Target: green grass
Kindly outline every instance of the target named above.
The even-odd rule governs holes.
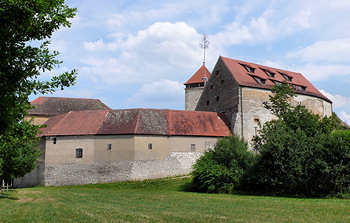
[[[0,194],[0,222],[350,222],[350,200],[332,199],[305,199],[276,197],[193,193],[180,191],[181,186],[190,181],[189,177],[159,180],[135,182],[124,182],[120,183],[77,186],[47,187],[41,187],[13,190],[7,193]]]

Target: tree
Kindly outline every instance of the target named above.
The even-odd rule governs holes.
[[[232,192],[240,187],[241,178],[248,169],[250,169],[254,162],[254,154],[248,150],[247,144],[236,136],[232,135],[233,136],[224,137],[219,139],[214,149],[207,150],[204,155],[200,157],[194,165],[194,169],[192,173],[193,179],[192,183],[195,190],[203,192],[214,193],[222,192],[223,193]]]
[[[24,120],[27,110],[31,108],[28,95],[42,93],[52,93],[58,88],[63,89],[75,83],[77,71],[73,70],[54,77],[49,81],[41,81],[37,79],[42,72],[47,72],[52,70],[63,62],[56,59],[58,52],[55,51],[51,52],[48,48],[53,32],[63,26],[70,27],[69,19],[74,17],[76,9],[68,7],[63,0],[0,0],[0,83],[0,175],[7,180],[22,176],[34,168],[33,164],[38,154],[34,147],[38,142],[35,136],[38,132],[38,128]],[[17,171],[20,169],[24,171]]]
[[[258,136],[254,138],[254,147],[259,153],[257,162],[254,168],[254,173],[251,180],[253,189],[259,191],[278,194],[299,195],[315,196],[332,195],[349,192],[350,186],[350,149],[347,143],[349,142],[349,134],[341,132],[337,134],[333,134],[339,125],[335,116],[321,118],[321,117],[311,112],[304,106],[300,104],[294,107],[289,104],[292,94],[290,94],[292,87],[285,82],[279,86],[275,86],[271,89],[274,95],[270,97],[270,102],[264,104],[278,119],[265,123]]]

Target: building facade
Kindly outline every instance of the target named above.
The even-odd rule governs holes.
[[[230,123],[230,129],[237,135],[244,139],[245,141],[250,142],[252,138],[257,132],[260,124],[275,118],[268,110],[263,107],[263,102],[269,101],[270,89],[275,85],[285,81],[291,84],[295,90],[296,96],[292,99],[294,104],[299,103],[304,105],[313,112],[322,116],[328,116],[332,115],[332,102],[318,91],[302,74],[269,67],[265,66],[232,59],[220,57],[206,85],[196,106],[196,111],[209,111],[222,113],[226,115]]]
[[[70,185],[114,182],[118,181],[152,179],[187,174],[191,171],[192,166],[205,150],[214,146],[218,138],[229,135],[230,131],[224,118],[219,114],[212,112],[183,111],[159,109],[124,109],[118,110],[73,111],[50,118],[45,124],[41,138],[41,149],[42,153],[36,169],[24,177],[15,180],[15,185],[19,187],[42,185]]]

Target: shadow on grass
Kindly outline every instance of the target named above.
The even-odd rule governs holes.
[[[296,194],[292,195],[293,194],[280,193],[276,192],[274,193],[270,192],[254,191],[249,191],[240,190],[225,194],[229,194],[243,196],[247,196],[268,197],[272,197],[289,198],[293,198],[300,199],[298,198],[305,199],[332,199],[336,198],[341,199],[350,199],[350,193],[340,193],[327,195],[311,196],[304,195],[300,194]],[[180,185],[179,190],[183,192],[206,193],[207,192],[205,192],[198,190],[197,186],[191,181]],[[213,193],[216,194],[221,194],[219,193]]]
[[[5,191],[0,192],[0,199],[16,200],[18,200],[18,198],[14,197],[14,194],[10,192],[12,191],[10,190],[7,192],[3,192]]]

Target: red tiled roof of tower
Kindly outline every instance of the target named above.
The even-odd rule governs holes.
[[[205,74],[208,79],[209,79],[209,78],[211,74],[207,68],[203,65],[202,65],[190,79],[185,83],[184,83],[185,85],[190,84],[200,83],[204,83],[203,79],[202,79],[204,76],[204,72],[205,70]]]
[[[55,97],[39,97],[30,103],[34,108],[29,110],[28,113],[30,115],[35,115],[52,116],[69,112],[70,111],[96,110],[105,110],[110,108],[107,106],[98,99],[77,98]]]
[[[76,135],[162,135],[202,136],[227,136],[231,133],[225,122],[218,113],[212,112],[184,111],[179,110],[157,109],[121,109],[119,110],[87,111],[74,111],[51,118],[44,123],[47,127],[42,129],[43,133],[38,136]]]
[[[239,85],[242,86],[258,88],[266,89],[270,89],[276,84],[273,82],[281,82],[286,81],[291,84],[297,86],[303,87],[306,91],[296,91],[296,93],[314,96],[325,100],[331,103],[331,100],[326,97],[319,91],[300,73],[293,72],[261,65],[243,61],[228,58],[220,56],[220,57],[226,65]],[[259,79],[265,80],[265,84],[259,84],[253,77],[261,78]],[[246,66],[251,68],[255,71],[251,72],[247,71],[244,66]],[[266,71],[274,74],[274,77],[269,77]],[[292,78],[288,81],[284,76]]]

